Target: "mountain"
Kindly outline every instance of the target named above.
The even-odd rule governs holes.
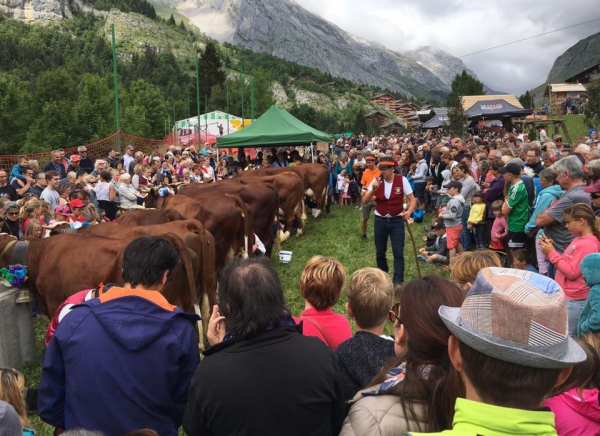
[[[600,32],[581,40],[567,50],[556,59],[549,73],[546,83],[554,83],[561,82],[578,73],[588,68],[600,63]]]
[[[443,98],[450,89],[451,80],[466,67],[462,61],[441,50],[429,47],[404,53],[399,53],[388,49],[378,43],[370,42],[345,31],[289,0],[152,0],[155,5],[169,5],[191,21],[203,32],[221,42],[228,42],[258,52],[265,52],[302,65],[316,68],[331,75],[348,79],[355,82],[386,88],[413,96]]]

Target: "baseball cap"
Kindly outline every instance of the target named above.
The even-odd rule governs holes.
[[[76,208],[80,208],[84,207],[84,203],[79,199],[73,199],[72,201],[71,199],[70,205],[71,209]]]
[[[520,168],[524,168],[524,162],[522,159],[518,158],[511,158],[507,163],[507,164],[511,164],[511,163],[519,165]]]
[[[461,182],[456,180],[452,180],[445,185],[446,189],[455,188],[457,188],[459,191],[462,190],[462,184]]]
[[[445,226],[443,220],[440,219],[440,220],[436,222],[436,224],[431,228],[434,230],[440,230],[445,228]]]
[[[70,158],[71,162],[79,162],[81,160],[80,156],[76,155],[71,155]]]
[[[423,145],[419,145],[417,149],[417,152],[420,152],[423,148],[424,146]]]
[[[456,338],[471,348],[487,356],[503,361],[532,368],[561,369],[586,360],[586,352],[568,335],[567,306],[566,298],[562,289],[554,280],[530,271],[493,267],[481,269],[460,308],[441,306],[438,311],[443,322]]]
[[[134,147],[131,145],[130,145],[125,149],[130,150],[134,150]]]
[[[498,172],[502,174],[506,173],[510,173],[514,175],[520,175],[521,173],[521,168],[518,164],[514,163],[508,163],[507,165],[498,169]]]
[[[71,214],[68,206],[66,204],[64,205],[58,205],[54,208],[54,212],[55,214],[59,214],[65,216],[71,216]],[[72,200],[71,204],[73,202]]]
[[[483,197],[483,195],[482,191],[479,190],[477,191],[472,195],[474,196]]]

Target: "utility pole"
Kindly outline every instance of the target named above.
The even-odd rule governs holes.
[[[253,124],[254,118],[254,78],[252,78],[251,83],[251,121]]]
[[[114,24],[115,23],[111,24],[112,44],[113,68],[114,86],[115,102],[116,124],[117,132],[121,131],[120,120],[119,95],[118,90],[118,84],[117,61],[116,49],[115,28]],[[120,136],[118,136],[118,148],[119,154],[121,151],[121,145]]]
[[[198,54],[196,53],[195,57],[196,57],[195,61],[196,69],[196,80],[197,102],[197,142],[198,148],[200,145],[200,100],[199,77],[199,63]]]
[[[240,74],[241,104],[241,109],[242,123],[241,127],[243,130],[244,126],[244,89],[243,70],[243,66],[240,66]]]
[[[226,110],[227,128],[227,134],[231,133],[229,131],[229,101],[228,90],[228,86],[226,83]]]

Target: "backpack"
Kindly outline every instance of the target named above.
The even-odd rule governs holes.
[[[526,188],[528,196],[528,202],[530,209],[530,213],[534,208],[535,201],[536,195],[536,187],[534,182],[529,176],[523,175],[521,178]]]

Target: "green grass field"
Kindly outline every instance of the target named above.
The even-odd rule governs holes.
[[[318,254],[335,257],[341,261],[346,269],[348,279],[354,271],[364,267],[376,267],[375,252],[372,234],[373,217],[369,220],[368,241],[361,241],[361,212],[352,206],[332,206],[331,214],[323,213],[317,220],[309,218],[306,223],[303,236],[299,237],[293,236],[282,245],[282,249],[293,252],[292,261],[287,264],[279,263],[276,249],[272,255],[284,287],[286,300],[293,314],[297,316],[304,310],[304,302],[299,292],[299,281],[304,264],[313,256]],[[29,363],[21,369],[25,375],[27,386],[36,387],[40,380],[42,346],[48,322],[44,316],[38,316],[35,320],[36,338],[39,350],[37,361]],[[409,236],[407,231],[405,249],[405,280],[408,281],[418,276]],[[53,429],[41,421],[35,414],[30,414],[30,421],[38,436],[51,436]],[[449,278],[449,274],[439,267],[420,263],[422,274],[440,274]],[[418,249],[424,245],[421,239],[424,235],[423,224],[414,223],[412,227]],[[334,311],[345,314],[346,295],[344,290],[341,299],[334,307]],[[388,246],[388,258],[391,268],[393,265],[391,248]],[[385,333],[392,334],[391,323],[387,324]],[[425,222],[429,226],[429,218]]]
[[[562,118],[564,121],[570,136],[572,143],[576,143],[582,140],[589,130],[589,127],[585,125],[584,120],[584,116],[580,115],[563,115]],[[547,132],[550,137],[555,133],[550,128]],[[554,116],[551,116],[548,118],[553,119],[558,118]]]

